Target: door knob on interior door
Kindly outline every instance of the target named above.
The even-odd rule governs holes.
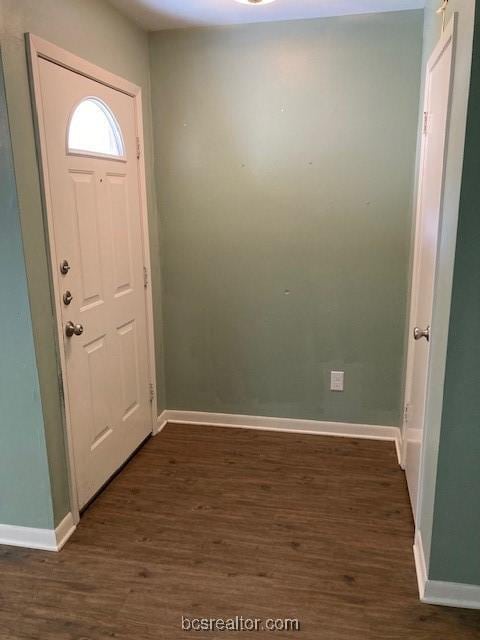
[[[80,324],[75,324],[71,321],[66,322],[65,332],[67,337],[70,338],[74,336],[79,336],[83,334],[84,330],[83,326]]]
[[[423,338],[425,338],[429,343],[430,337],[430,326],[428,326],[423,330],[418,327],[415,327],[414,330],[413,335],[415,340],[419,340]]]

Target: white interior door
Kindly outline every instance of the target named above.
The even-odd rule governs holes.
[[[139,167],[137,145],[135,104],[132,97],[47,60],[39,58],[39,72],[45,144],[44,158],[47,162],[49,199],[51,203],[55,254],[59,262],[54,273],[60,294],[66,369],[65,387],[68,399],[79,507],[83,507],[152,431],[148,353]]]
[[[453,21],[442,37],[427,65],[425,93],[424,122],[419,181],[419,191],[417,211],[414,267],[408,361],[406,429],[406,473],[413,513],[416,519],[418,505],[419,485],[421,474],[422,446],[424,435],[424,426],[430,347],[434,335],[431,330],[437,252],[442,204],[447,129],[450,97],[453,45]]]

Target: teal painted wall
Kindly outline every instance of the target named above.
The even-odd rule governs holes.
[[[480,139],[480,17],[476,12],[471,80],[461,192],[451,311],[437,477],[429,578],[433,579],[480,585],[480,342],[478,335],[480,323]]]
[[[155,192],[153,177],[153,146],[151,122],[150,79],[147,35],[103,0],[0,0],[0,43],[3,55],[7,101],[9,108],[13,150],[35,344],[44,417],[45,431],[53,492],[55,519],[56,525],[69,509],[67,474],[61,405],[57,379],[58,361],[56,356],[55,325],[52,309],[40,190],[29,91],[24,38],[24,32],[31,32],[141,86],[143,91],[144,121],[146,146],[145,150],[152,263],[152,280],[155,308],[159,410],[164,409],[163,344],[159,243]],[[18,518],[27,518],[22,505],[18,503]],[[25,460],[19,457],[15,464],[24,466]]]
[[[411,218],[422,38],[423,13],[417,11],[223,28],[158,32],[151,37],[151,64],[157,188],[162,243],[168,408],[399,425],[401,414]],[[346,392],[333,394],[329,390],[329,370],[346,370]]]
[[[53,514],[41,401],[31,323],[15,181],[12,158],[2,69],[0,61],[0,292],[0,523],[14,525],[44,528],[53,528]]]

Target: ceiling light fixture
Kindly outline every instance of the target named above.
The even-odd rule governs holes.
[[[235,0],[238,2],[242,4],[249,5],[254,5],[258,6],[268,4],[274,1],[275,0]]]

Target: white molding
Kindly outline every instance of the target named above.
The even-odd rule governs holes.
[[[397,436],[395,439],[395,447],[397,458],[398,464],[404,471],[405,469],[403,458],[403,431],[399,427]]]
[[[60,551],[76,529],[76,524],[73,517],[72,513],[68,513],[65,517],[55,529],[56,546],[57,546],[56,550]]]
[[[142,91],[138,88],[134,97],[134,101],[136,117],[136,131],[139,147],[138,169],[139,187],[141,206],[141,215],[143,262],[144,266],[147,270],[147,285],[144,290],[146,310],[148,357],[150,382],[153,393],[151,400],[151,416],[152,434],[156,433],[157,407],[156,362],[153,300],[152,277],[148,212],[145,154],[144,127],[143,120]]]
[[[415,530],[415,538],[413,548],[418,587],[420,599],[422,601],[424,600],[425,592],[425,586],[427,582],[427,573],[423,545],[420,530]]]
[[[428,578],[422,541],[421,533],[418,529],[415,534],[415,542],[413,547],[420,599],[424,603],[443,606],[476,609],[480,609],[480,586],[461,583],[432,580]]]
[[[56,529],[50,529],[32,528],[20,526],[0,525],[0,545],[14,546],[55,552],[60,551],[72,534],[76,527],[72,513],[68,513]]]
[[[120,76],[114,74],[101,67],[94,64],[54,44],[31,33],[27,33],[26,38],[30,51],[30,55],[34,55],[53,62],[93,80],[101,83],[111,88],[122,92],[133,97],[137,95],[140,91],[140,87]]]
[[[436,605],[472,609],[480,609],[480,586],[461,583],[439,581],[435,580],[427,580],[425,587],[425,592],[421,602]]]
[[[167,416],[168,412],[167,410],[163,410],[161,414],[158,416],[157,421],[156,429],[155,430],[154,435],[156,435],[161,432],[168,422],[168,420]]]
[[[389,426],[383,426],[349,423],[329,422],[312,420],[257,416],[234,414],[215,413],[188,411],[164,410],[158,418],[158,433],[169,423],[255,429],[259,430],[278,431],[316,435],[323,435],[389,441],[394,441],[398,457],[401,448],[401,435],[399,427]]]

